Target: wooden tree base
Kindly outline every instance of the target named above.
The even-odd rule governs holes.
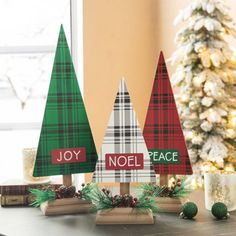
[[[154,224],[154,221],[152,211],[149,209],[143,209],[123,208],[113,208],[115,209],[110,209],[102,210],[97,213],[96,220],[96,224],[99,225],[104,225],[123,224]]]
[[[92,207],[92,203],[90,201],[78,199],[79,198],[67,198],[63,199],[59,199],[52,201],[49,202],[47,201],[41,204],[40,208],[44,215],[48,216],[59,215],[73,214],[82,213],[88,213]]]
[[[182,204],[180,199],[178,198],[162,197],[158,197],[156,198],[156,202],[158,209],[161,211],[159,212],[172,213],[180,213],[182,209]]]

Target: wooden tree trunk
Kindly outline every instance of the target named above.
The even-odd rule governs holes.
[[[160,186],[166,185],[167,187],[168,185],[168,175],[166,174],[161,174],[160,177]]]
[[[72,175],[63,175],[63,185],[66,185],[64,186],[68,187],[72,185]]]
[[[120,195],[123,195],[131,193],[130,192],[130,183],[120,183]]]

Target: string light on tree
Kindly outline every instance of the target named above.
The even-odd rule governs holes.
[[[232,172],[230,173],[234,172],[234,168],[232,164],[227,164],[225,167],[225,171],[228,172]]]
[[[234,111],[231,111],[228,118],[229,126],[231,128],[236,128],[236,110],[232,110]]]

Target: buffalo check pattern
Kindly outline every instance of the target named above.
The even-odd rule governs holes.
[[[70,53],[63,28],[61,25],[51,78],[46,104],[39,142],[37,152],[33,175],[36,176],[65,175],[76,173],[94,172],[97,159],[97,154],[92,134],[86,112],[84,104],[79,87],[73,65]],[[52,150],[56,149],[71,148],[79,148],[82,147],[86,149],[86,161],[78,163],[52,164]]]
[[[126,87],[125,81],[121,80],[118,93],[117,94],[113,108],[109,121],[98,160],[96,165],[96,169],[93,176],[93,182],[119,182],[123,183],[136,182],[155,182],[155,175],[145,142],[132,104],[129,94]],[[144,157],[144,168],[137,170],[106,170],[105,161],[105,155],[109,153],[119,154],[128,153],[143,153]]]
[[[147,146],[149,150],[158,149],[175,149],[179,151],[180,155],[180,164],[155,164],[154,167],[156,174],[173,174],[188,175],[192,174],[192,169],[183,133],[179,118],[171,85],[168,74],[167,69],[164,58],[163,53],[161,52],[153,86],[150,100],[148,109],[143,133]]]

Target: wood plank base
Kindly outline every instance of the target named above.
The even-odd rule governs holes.
[[[156,204],[160,212],[171,213],[180,213],[182,209],[182,204],[180,199],[178,198],[162,197],[157,197],[156,200]]]
[[[115,209],[110,209],[102,210],[98,211],[96,218],[96,224],[98,225],[102,225],[131,224],[154,224],[153,214],[151,210],[149,209],[143,209],[123,208],[113,208]]]
[[[41,204],[40,209],[41,207],[41,210],[45,216],[64,215],[68,214],[87,213],[91,210],[92,206],[92,204],[90,201],[78,199],[79,198],[67,198],[63,199],[58,199],[49,202],[47,201]]]

